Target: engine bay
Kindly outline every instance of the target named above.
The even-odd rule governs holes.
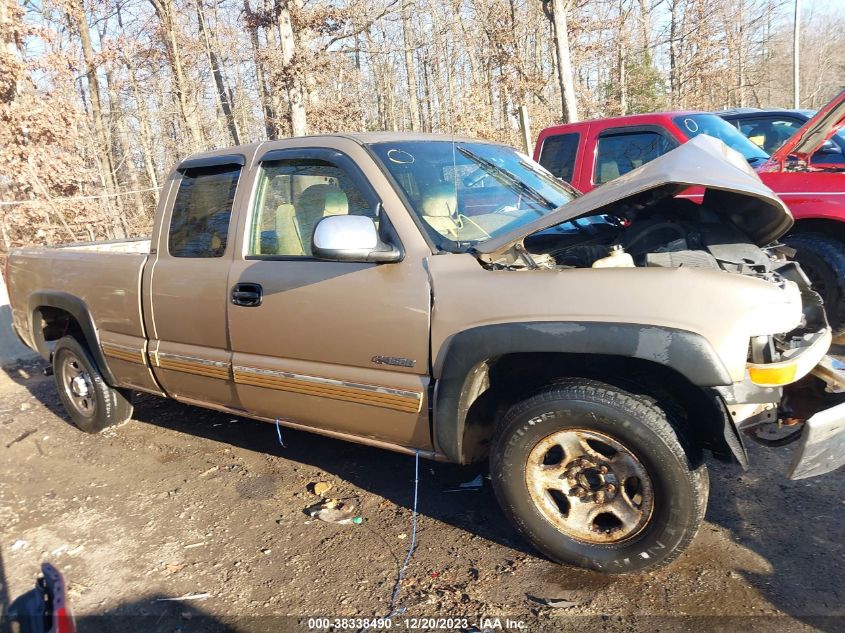
[[[777,282],[776,273],[791,250],[779,245],[759,248],[737,227],[725,221],[724,217],[694,202],[675,198],[649,207],[627,210],[612,215],[604,214],[578,218],[527,237],[524,242],[526,252],[539,265],[549,265],[562,269],[591,267],[614,251],[628,253],[636,267],[686,267],[719,270],[761,277]]]

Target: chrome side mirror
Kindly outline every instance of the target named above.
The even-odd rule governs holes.
[[[402,253],[397,247],[383,242],[379,237],[375,224],[371,218],[365,216],[347,215],[336,215],[322,218],[316,225],[312,239],[312,252],[315,258],[333,261],[369,263],[387,263],[401,261]]]

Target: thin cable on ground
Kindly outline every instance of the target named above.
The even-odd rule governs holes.
[[[404,575],[416,546],[417,528],[417,514],[418,496],[419,474],[419,450],[415,450],[415,470],[414,489],[411,542],[406,557],[398,575],[391,599],[389,618],[402,613],[406,610],[404,607],[396,610],[396,605],[401,589],[401,583],[404,578]]]
[[[417,533],[417,516],[419,477],[419,450],[415,450],[415,472],[413,502],[412,529],[412,533],[410,545],[407,554],[399,571],[392,595],[388,614],[383,619],[389,619],[406,611],[406,607],[396,608],[396,604],[398,600],[401,589],[401,583],[415,549]],[[359,633],[366,631],[371,627],[365,627],[359,630]]]
[[[282,436],[280,423],[278,418],[275,421],[278,439],[281,446],[281,447],[286,448]]]

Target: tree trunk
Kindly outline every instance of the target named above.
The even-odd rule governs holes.
[[[552,0],[552,19],[554,26],[555,49],[557,54],[558,78],[561,96],[561,113],[563,122],[575,122],[579,120],[574,86],[574,79],[571,61],[568,26],[567,21],[567,13],[572,5],[572,0]]]
[[[240,145],[240,137],[236,121],[233,112],[232,102],[230,101],[224,81],[223,75],[216,52],[213,49],[207,31],[205,21],[204,10],[201,0],[196,0],[196,6],[200,37],[202,38],[215,83],[218,98],[218,102],[223,113],[231,138],[235,145]]]
[[[162,37],[166,52],[167,59],[173,76],[173,85],[179,117],[187,132],[191,149],[196,150],[202,148],[205,144],[203,134],[198,120],[195,103],[191,103],[187,84],[178,47],[173,0],[149,0],[157,14],[162,32]]]
[[[307,134],[306,100],[306,92],[305,83],[302,76],[301,61],[296,59],[297,53],[296,38],[291,17],[290,4],[295,0],[283,0],[277,4],[277,10],[280,48],[282,53],[282,65],[287,84],[289,116],[292,136],[303,136]]]
[[[113,167],[109,138],[103,119],[100,96],[100,88],[87,19],[83,8],[79,7],[68,18],[73,22],[79,33],[85,67],[85,72],[88,84],[92,120],[95,134],[97,140],[95,153],[106,194],[118,194]],[[105,198],[109,210],[115,209],[112,216],[119,216],[122,204],[120,196],[115,196],[111,198]],[[114,199],[114,206],[110,201]]]
[[[257,88],[263,114],[265,132],[268,139],[273,140],[279,138],[279,131],[271,92],[266,80],[261,52],[261,47],[258,35],[258,29],[256,17],[249,0],[244,0],[244,10],[247,17],[247,22],[253,55]]]
[[[139,124],[139,136],[146,174],[150,186],[153,190],[153,201],[157,207],[159,198],[158,179],[153,154],[153,146],[152,135],[149,124],[149,118],[148,111],[142,108],[142,103],[140,92],[134,72],[127,59],[124,62],[131,85],[136,106],[138,109],[136,113]]]
[[[419,103],[417,89],[417,80],[413,54],[414,41],[410,19],[410,4],[409,0],[402,0],[401,9],[404,49],[404,60],[406,73],[409,104],[410,127],[412,131],[420,130]]]
[[[669,74],[671,103],[672,107],[678,107],[680,100],[680,83],[679,79],[677,42],[679,26],[678,23],[678,8],[679,0],[671,0],[670,5],[669,46],[669,62],[670,70]]]
[[[126,174],[129,182],[129,190],[135,192],[131,195],[135,206],[136,216],[143,218],[149,217],[143,201],[143,197],[140,191],[141,187],[136,167],[131,155],[131,146],[125,120],[114,83],[113,73],[110,69],[105,75],[112,121],[116,134],[114,141],[114,147],[118,164],[123,164],[123,170]],[[115,178],[119,181],[116,173]]]

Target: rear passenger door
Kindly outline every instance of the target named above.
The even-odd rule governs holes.
[[[232,258],[234,224],[231,220],[238,193],[238,185],[244,161],[243,156],[235,155],[186,161],[175,171],[169,193],[170,199],[159,225],[159,235],[155,242],[156,258],[145,270],[144,288],[146,292],[145,319],[149,340],[148,354],[156,378],[168,394],[176,399],[231,406],[237,402],[232,380],[227,330],[228,276]]]
[[[402,246],[380,204],[384,198],[359,168],[360,160],[375,165],[358,145],[356,158],[328,148],[273,150],[258,159],[253,196],[243,228],[243,251],[235,255],[230,276],[229,326],[234,377],[241,406],[251,414],[339,433],[346,433],[402,445],[422,447],[430,445],[427,404],[430,293],[428,279],[420,259],[380,265],[317,260],[311,254],[311,239],[315,224],[328,215],[349,214],[373,217],[385,239]],[[388,183],[381,172],[375,172],[379,182]],[[255,293],[238,296],[239,291]]]

